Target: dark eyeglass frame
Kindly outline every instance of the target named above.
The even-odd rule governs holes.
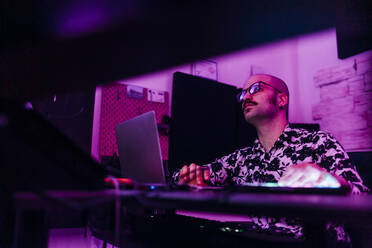
[[[242,89],[237,95],[236,97],[238,102],[242,102],[245,95],[248,93],[251,95],[252,95],[258,92],[261,88],[261,84],[265,84],[265,85],[269,86],[280,93],[282,93],[283,92],[279,90],[273,86],[269,84],[262,81],[258,81],[258,82],[253,83],[250,87],[246,89]]]

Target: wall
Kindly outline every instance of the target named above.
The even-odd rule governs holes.
[[[354,56],[354,61],[342,61],[339,65],[318,70],[314,77],[314,85],[319,88],[320,101],[312,107],[313,113],[313,119],[319,122],[321,129],[332,133],[341,143],[347,151],[355,151],[372,150],[372,55],[366,54]]]
[[[171,102],[171,98],[173,74],[174,72],[178,71],[186,73],[191,73],[191,65],[183,65],[158,72],[129,79],[121,80],[115,83],[120,83],[130,85],[135,85],[152,89],[156,89],[170,92],[169,93],[169,102]],[[94,113],[93,121],[92,138],[92,142],[91,153],[92,157],[99,161],[99,141],[100,127],[101,109],[101,105],[102,87],[98,86],[96,89]]]
[[[319,121],[313,119],[312,112],[312,107],[320,101],[320,89],[314,85],[313,78],[316,73],[321,69],[353,61],[354,57],[343,60],[337,59],[336,33],[335,29],[330,29],[315,33],[271,43],[225,55],[214,57],[209,59],[217,62],[218,72],[218,81],[239,87],[241,87],[246,79],[253,73],[266,73],[275,75],[283,79],[288,85],[290,93],[289,116],[289,121],[299,123],[313,123]],[[186,73],[192,73],[191,64],[186,64],[150,74],[128,79],[121,80],[121,83],[137,85],[149,88],[163,90],[171,93],[172,89],[172,76],[175,71],[180,71]],[[98,154],[98,138],[97,130],[99,130],[100,89],[98,88],[96,94],[96,101],[93,132],[92,151],[93,155]]]
[[[294,122],[298,122],[298,117],[301,112],[295,107],[299,100],[295,93],[298,91],[297,87],[297,39],[290,39],[283,41],[272,43],[226,55],[210,58],[209,59],[217,62],[218,72],[218,81],[238,87],[242,87],[245,81],[252,73],[261,72],[275,75],[281,78],[287,82],[291,96],[290,107],[289,109],[290,121]],[[163,90],[169,92],[170,102],[172,97],[172,85],[173,73],[177,71],[188,73],[192,73],[192,64],[186,64],[150,74],[121,80],[117,83],[136,85],[153,89]],[[100,109],[101,97],[101,88],[97,86],[96,94],[95,109],[92,140],[92,156],[98,160],[99,148]]]
[[[336,33],[335,29],[331,29],[320,33],[303,36],[298,38],[298,68],[299,94],[302,100],[299,102],[298,109],[302,109],[302,114],[301,119],[306,123],[316,122],[320,124],[320,128],[333,134],[348,152],[353,151],[368,151],[372,150],[372,112],[370,112],[372,100],[371,76],[372,64],[372,51],[368,51],[342,60],[337,58]]]
[[[317,33],[298,37],[298,48],[297,46],[298,54],[298,93],[301,99],[298,103],[297,108],[302,111],[297,113],[298,121],[308,123],[316,122],[312,116],[312,107],[320,101],[320,88],[315,86],[313,79],[316,73],[320,70],[325,68],[348,64],[353,64],[354,59],[372,54],[372,50],[343,60],[337,58],[336,32],[335,28]]]

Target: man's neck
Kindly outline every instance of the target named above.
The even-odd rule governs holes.
[[[282,133],[287,125],[288,123],[285,119],[279,118],[275,118],[277,119],[266,120],[259,123],[259,125],[255,125],[257,130],[257,134],[260,142],[263,146],[266,151],[269,151],[274,145],[276,141]]]

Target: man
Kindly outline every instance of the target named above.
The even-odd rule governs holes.
[[[353,164],[340,144],[329,134],[321,131],[314,132],[288,127],[288,113],[289,93],[287,85],[279,78],[265,74],[258,74],[250,77],[246,82],[238,99],[242,104],[245,119],[256,128],[258,137],[252,146],[241,149],[204,166],[193,164],[184,167],[174,175],[174,180],[182,184],[191,184],[200,186],[215,185],[228,185],[250,183],[277,183],[281,186],[300,187],[329,186],[337,186],[350,187],[353,194],[369,191],[364,185]],[[282,219],[280,221],[274,218],[264,217],[260,218],[252,217],[252,221],[261,229],[271,229],[280,228],[295,238],[300,238],[303,234],[300,226]],[[348,237],[341,226],[328,224],[327,229],[332,230],[336,240],[341,241],[348,241]]]

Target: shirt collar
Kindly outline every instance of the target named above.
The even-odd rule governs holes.
[[[293,130],[288,123],[285,128],[281,134],[275,142],[273,148],[271,150],[277,147],[278,145],[278,144],[282,143],[284,138]],[[258,138],[256,138],[253,144],[253,148],[255,149],[259,149],[265,151],[264,147],[263,147]]]

